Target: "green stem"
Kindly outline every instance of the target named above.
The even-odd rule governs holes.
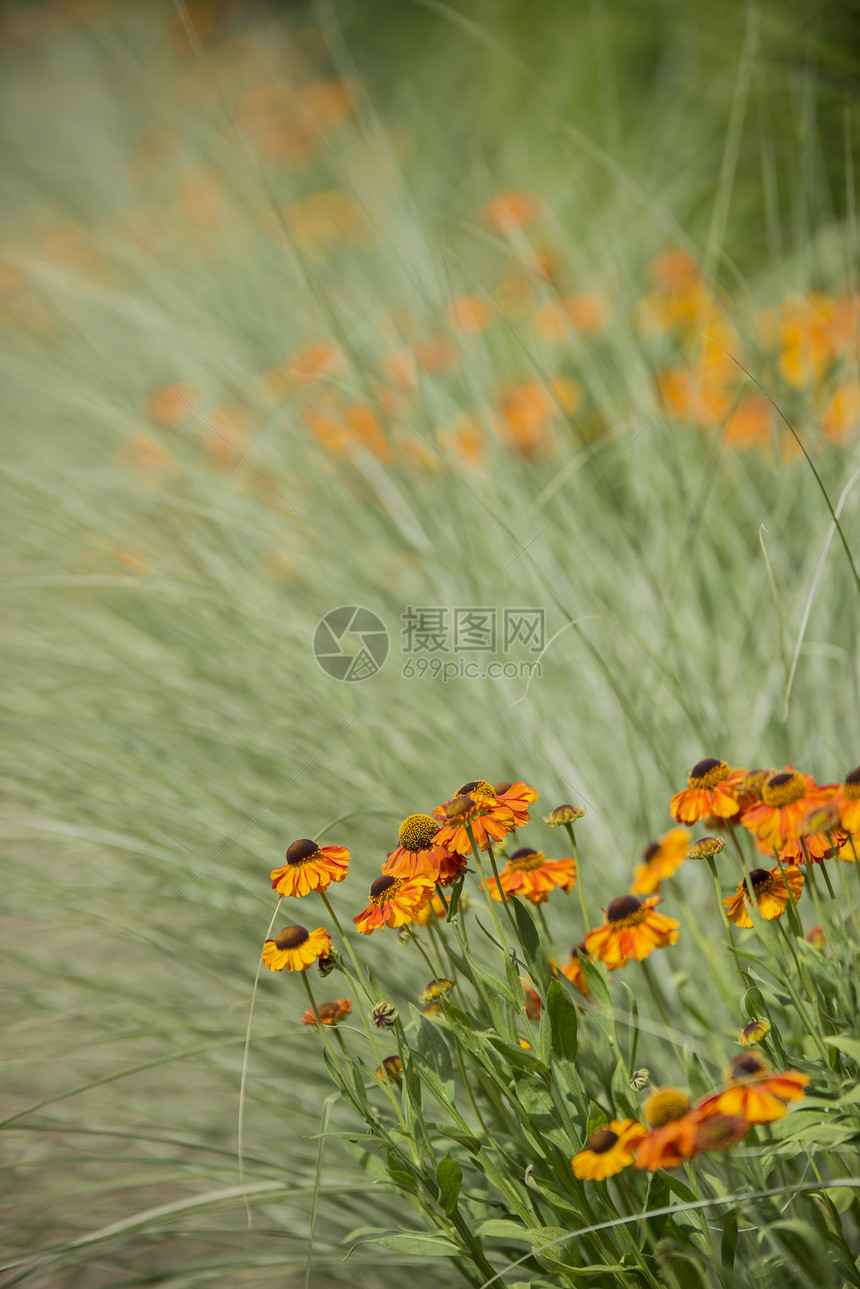
[[[491,897],[485,874],[470,822],[466,821],[465,825],[470,841],[478,872],[490,911],[500,944],[504,947],[505,937],[495,907],[495,902]],[[512,916],[507,904],[507,900],[496,871],[496,878],[501,900],[512,921]]]
[[[747,986],[746,982],[734,939],[733,929],[728,917],[723,901],[720,882],[715,861],[713,856],[705,856],[712,875],[717,896],[717,903],[728,938],[729,944],[742,987],[746,990]]]
[[[373,999],[368,983],[363,973],[350,943],[325,892],[321,891],[319,893],[331,919],[336,928],[353,964],[359,981],[368,1001],[372,1003]],[[363,1026],[379,1068],[383,1068],[383,1060],[364,1007],[357,996],[356,1001]],[[390,1082],[386,1077],[382,1081],[402,1128],[407,1129],[401,1107],[391,1087]]]
[[[675,1031],[669,1019],[663,1002],[646,961],[642,960],[640,964],[650,992],[667,1032],[682,1070],[687,1070],[683,1054],[675,1036]]]
[[[300,973],[308,1000],[316,1020],[316,1024],[326,1047],[344,1084],[348,1087],[348,1083],[336,1052],[332,1046],[323,1023],[307,977],[307,971],[303,969]],[[342,1048],[343,1044],[342,1036],[338,1035]]]
[[[585,933],[591,928],[585,900],[581,866],[579,856],[578,848],[572,823],[566,821],[564,826],[569,836],[574,859],[576,864],[577,884],[584,923]]]

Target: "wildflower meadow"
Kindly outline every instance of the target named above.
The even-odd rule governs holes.
[[[860,163],[860,28],[852,7],[821,0],[645,0],[140,0],[22,0],[1,9],[0,315],[6,444],[3,459],[4,684],[2,1195],[0,1286],[52,1289],[436,1287],[531,1289],[833,1289],[860,1284],[860,327],[856,172]]]

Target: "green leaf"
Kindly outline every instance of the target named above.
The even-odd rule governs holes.
[[[482,982],[489,991],[491,996],[501,996],[515,1006],[520,1007],[522,1003],[522,986],[517,977],[518,992],[513,992],[509,983],[474,959],[471,964],[473,972],[479,977]]]
[[[611,997],[604,967],[582,955],[579,960],[592,995],[597,1003],[608,1010],[612,1010]]]
[[[460,1164],[448,1154],[440,1162],[437,1168],[436,1177],[439,1185],[441,1203],[446,1213],[449,1217],[456,1211],[462,1184],[462,1170]]]
[[[393,1251],[416,1256],[437,1257],[460,1257],[463,1252],[459,1246],[445,1237],[421,1233],[387,1232],[383,1231],[358,1243],[379,1243]]]
[[[738,1220],[736,1214],[731,1212],[723,1217],[723,1231],[720,1249],[720,1254],[722,1267],[729,1272],[733,1269],[738,1237]]]
[[[557,979],[553,979],[549,985],[546,998],[545,1011],[548,1016],[551,1030],[553,1055],[572,1062],[576,1059],[578,1043],[578,1027],[576,1007],[569,995]]]
[[[535,982],[542,993],[546,988],[546,967],[537,924],[529,902],[513,898],[508,902],[514,914],[520,941],[527,964]]]
[[[841,1036],[824,1036],[824,1042],[836,1048],[847,1055],[860,1066],[860,1040],[850,1038]]]
[[[749,1021],[761,1018],[765,1013],[765,1001],[760,989],[756,985],[752,985],[745,993],[742,1005],[744,1013]]]
[[[444,1098],[453,1103],[454,1098],[454,1086],[452,1058],[448,1045],[439,1028],[430,1021],[414,1006],[409,1006],[416,1023],[416,1035],[413,1054],[419,1058],[424,1069],[428,1068],[433,1071],[442,1087]]]
[[[448,910],[444,921],[449,922],[456,916],[465,879],[465,874],[453,884],[449,899]]]

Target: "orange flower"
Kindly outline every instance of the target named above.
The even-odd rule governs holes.
[[[591,992],[582,967],[582,958],[588,956],[584,941],[572,948],[570,958],[561,968],[562,973],[574,986],[583,997],[589,997]]]
[[[679,828],[668,831],[656,842],[651,843],[643,852],[643,862],[636,867],[634,874],[634,881],[630,888],[631,894],[650,895],[659,889],[661,881],[672,876],[686,859],[689,851],[690,835],[686,829]]]
[[[467,294],[456,297],[452,302],[448,314],[448,319],[452,328],[466,334],[478,334],[484,331],[492,320],[492,310],[484,297],[472,294]]]
[[[727,819],[736,813],[738,808],[737,798],[738,790],[747,775],[745,770],[730,770],[726,762],[708,758],[697,763],[688,776],[688,788],[676,793],[671,799],[670,808],[672,816],[681,823],[694,824],[699,820],[713,816]]]
[[[347,848],[336,846],[320,847],[311,839],[299,839],[291,844],[286,853],[287,865],[271,871],[272,888],[281,896],[301,897],[312,891],[321,892],[327,889],[331,881],[339,882],[344,880],[347,874],[350,857]]]
[[[423,926],[428,924],[432,918],[439,920],[446,918],[448,909],[447,901],[435,894],[430,901],[417,911],[413,919],[414,925]],[[460,898],[458,909],[464,909],[466,902],[466,897],[464,892]]]
[[[527,1019],[532,1020],[536,1020],[540,1018],[542,1007],[542,1003],[539,995],[535,989],[526,980],[522,980],[524,995],[524,1002]]]
[[[727,1115],[742,1117],[748,1124],[767,1123],[785,1116],[788,1102],[801,1099],[809,1082],[809,1077],[793,1069],[779,1074],[771,1072],[763,1058],[755,1051],[748,1051],[733,1059],[725,1075],[728,1087],[700,1101],[697,1108],[705,1110],[713,1109]]]
[[[860,833],[860,766],[849,773],[837,790],[833,798],[833,803],[838,807],[840,823],[843,830],[850,834]]]
[[[513,828],[519,828],[528,823],[530,818],[528,807],[538,799],[539,793],[522,782],[518,781],[505,786],[498,784],[495,790],[498,804],[509,809],[513,817]]]
[[[384,874],[375,880],[370,889],[370,902],[366,909],[353,919],[359,933],[368,935],[381,926],[399,927],[414,920],[415,915],[431,898],[435,883],[432,877],[417,873],[413,877],[402,878]]]
[[[463,784],[453,799],[436,808],[433,815],[444,823],[435,839],[435,844],[462,855],[472,854],[472,847],[466,826],[470,824],[477,848],[484,849],[504,838],[516,826],[513,811],[504,799],[499,800],[490,782],[479,780]],[[524,820],[528,820],[527,809]]]
[[[589,932],[584,940],[586,950],[595,960],[604,962],[610,970],[625,966],[630,959],[641,961],[648,957],[654,949],[676,943],[679,935],[678,922],[656,912],[655,907],[660,901],[655,895],[642,901],[632,895],[615,898],[605,911],[607,916],[606,924]]]
[[[194,415],[194,408],[200,404],[200,396],[193,386],[178,383],[174,386],[166,385],[155,390],[147,402],[147,413],[152,421],[169,428],[173,428]]]
[[[790,866],[785,868],[759,869],[752,870],[749,875],[760,914],[766,921],[782,917],[790,897],[797,903],[804,883],[803,875],[798,867]],[[745,882],[740,882],[734,895],[723,899],[729,921],[740,927],[750,928],[753,924],[751,917],[744,905],[745,900],[749,903],[749,893]]]
[[[549,892],[557,888],[566,893],[576,884],[576,862],[573,858],[557,859],[547,859],[542,852],[526,847],[515,851],[499,874],[499,879],[505,895],[521,896],[536,904],[544,902]],[[494,878],[486,884],[493,900],[501,901],[498,885]]]
[[[322,927],[310,932],[300,925],[293,925],[282,928],[273,939],[265,941],[262,952],[262,963],[271,971],[290,970],[304,970],[315,961],[326,956],[331,948],[331,939]]]
[[[715,1107],[698,1106],[682,1116],[650,1130],[636,1151],[635,1168],[651,1171],[674,1168],[702,1151],[727,1149],[746,1134],[749,1124],[743,1117],[724,1114]]]
[[[626,1119],[622,1121],[611,1121],[590,1135],[584,1149],[573,1158],[571,1165],[575,1176],[580,1179],[603,1180],[618,1173],[633,1162],[635,1148],[646,1134],[645,1126],[633,1120]]]
[[[483,219],[495,232],[506,234],[527,228],[538,219],[540,211],[538,198],[534,195],[526,192],[512,192],[500,195],[488,202],[483,211]]]
[[[341,1019],[350,1014],[351,1008],[351,999],[342,999],[320,1004],[317,1008],[322,1026],[332,1026]],[[309,1008],[303,1013],[302,1024],[311,1027],[317,1027],[317,1021],[313,1010]]]
[[[749,394],[742,398],[734,410],[725,421],[723,428],[723,437],[725,443],[737,449],[760,449],[768,447],[771,441],[774,424],[774,412],[771,402],[765,397],[758,394]]]
[[[381,872],[399,877],[410,877],[418,873],[426,875],[443,886],[451,884],[465,871],[466,865],[465,857],[436,844],[435,839],[440,829],[439,821],[428,815],[416,814],[408,817],[401,823],[399,831],[399,846],[389,854]]]
[[[818,786],[811,775],[802,774],[788,766],[785,771],[771,776],[761,787],[761,801],[743,812],[740,822],[773,851],[780,851],[790,842],[797,841],[800,835],[799,827],[804,815],[834,795],[834,785]]]

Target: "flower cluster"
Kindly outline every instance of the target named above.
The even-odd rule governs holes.
[[[710,757],[697,763],[668,806],[676,824],[640,850],[628,891],[607,900],[600,923],[591,915],[584,886],[595,879],[580,855],[576,832],[585,811],[568,803],[549,811],[544,823],[567,834],[570,853],[550,857],[539,838],[526,845],[521,835],[538,792],[524,784],[469,780],[434,810],[406,815],[352,926],[363,937],[386,927],[433,972],[423,990],[414,989],[407,1005],[388,997],[374,974],[365,974],[329,900],[331,885],[348,877],[350,852],[301,838],[287,849],[286,864],[270,874],[279,897],[319,897],[341,937],[349,962],[337,953],[325,928],[283,927],[263,947],[263,964],[271,970],[301,972],[310,1004],[301,1022],[321,1036],[341,1092],[397,1162],[393,1173],[414,1196],[400,1145],[422,1123],[416,1157],[436,1135],[465,1153],[445,1164],[445,1179],[460,1176],[494,1124],[503,1123],[515,1177],[535,1170],[535,1187],[552,1209],[555,1195],[570,1194],[587,1226],[587,1188],[625,1173],[623,1187],[645,1186],[641,1175],[686,1167],[689,1178],[708,1178],[715,1197],[726,1193],[727,1154],[741,1142],[759,1151],[771,1124],[791,1138],[789,1111],[804,1098],[811,1079],[827,1085],[836,1064],[843,1020],[833,990],[821,1009],[831,969],[829,931],[817,924],[804,935],[797,902],[833,859],[855,860],[860,820],[860,771],[851,771],[840,784],[820,785],[795,769],[749,771]],[[667,980],[649,959],[679,943],[682,923],[660,907],[689,877],[699,882],[709,867],[719,897],[715,902],[742,987],[745,1024],[737,1018],[723,1031],[740,1046],[716,1087],[679,1022],[685,974]],[[350,996],[315,1005],[306,975],[315,961],[323,975],[340,970],[350,982]],[[633,1068],[640,1027],[649,1062],[675,1060],[684,1076],[679,1085],[651,1088],[648,1068]],[[569,955],[556,958],[549,918],[579,923]],[[625,967],[624,1006],[634,1038],[622,1039],[609,990]],[[788,1008],[817,1057],[802,1049],[796,1067],[785,1051],[791,1036]],[[470,925],[505,962],[502,973],[489,967],[466,932]],[[452,1121],[450,1130],[424,1118],[421,1084]],[[764,958],[740,954],[733,938],[742,930],[760,938]],[[632,1001],[637,980],[645,983],[656,1014],[642,1026],[639,1000]],[[704,1002],[689,1007],[713,1044]],[[737,864],[734,886],[727,894],[718,868]],[[387,1121],[367,1098],[385,1098],[396,1119]],[[507,1208],[506,1191],[493,1183],[509,1222],[522,1215]],[[494,1159],[480,1157],[489,1177],[497,1176]],[[373,1056],[365,1062],[354,1048],[365,1041]],[[765,867],[750,862],[747,854],[770,856]],[[557,1172],[562,1134],[565,1182]],[[386,1037],[397,1046],[387,1054],[377,1046]],[[428,1194],[440,1194],[435,1172]],[[474,1139],[466,1105],[474,1111]],[[647,1188],[635,1202],[647,1204]]]

